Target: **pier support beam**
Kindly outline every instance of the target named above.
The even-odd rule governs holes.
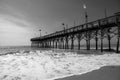
[[[80,37],[78,40],[78,50],[80,50]]]
[[[118,23],[118,31],[117,38],[117,42],[116,53],[119,53],[119,49],[120,41],[120,23]]]
[[[111,49],[111,42],[110,31],[110,27],[108,30],[108,36],[107,34],[108,38],[108,46],[110,52]]]
[[[78,39],[78,50],[80,50],[80,39],[81,37],[79,33],[77,37]]]
[[[56,49],[57,47],[57,39],[56,41]]]
[[[39,42],[36,42],[36,47],[39,47]]]
[[[88,32],[88,50],[90,50],[90,42],[91,38],[90,40],[91,36],[91,34],[92,33]]]
[[[49,46],[51,49],[51,39],[50,42]]]
[[[45,48],[47,48],[47,44],[45,40]]]
[[[103,38],[104,34],[102,26],[100,30],[101,34],[101,52],[103,52]],[[100,21],[98,23],[100,28],[100,25],[101,27]]]
[[[96,30],[95,34],[95,38],[96,46],[96,50],[98,50],[98,30]]]
[[[58,47],[60,50],[60,40],[58,40]]]
[[[63,46],[62,44],[62,49],[64,49],[65,48],[64,43],[64,38],[62,41]]]
[[[101,52],[103,52],[103,29],[101,29]]]
[[[89,34],[91,33],[86,32],[86,49],[89,50],[90,50],[90,35]]]
[[[66,42],[65,45],[65,49],[69,49],[68,44],[68,36],[65,37]]]
[[[116,53],[119,53],[119,46],[120,42],[119,44],[120,38],[118,36],[117,41],[117,46]]]
[[[53,41],[53,49],[54,47],[54,39]]]
[[[59,40],[59,47],[61,50],[62,46],[62,42],[60,38]]]
[[[71,38],[71,49],[74,49],[74,35],[72,35]]]
[[[88,51],[88,40],[87,31],[86,34],[86,48]]]

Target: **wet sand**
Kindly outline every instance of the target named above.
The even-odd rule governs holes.
[[[85,74],[80,75],[76,75],[72,76],[59,79],[54,79],[57,80],[120,80],[120,66],[106,66],[99,69],[100,70],[95,70],[91,72],[89,72]]]

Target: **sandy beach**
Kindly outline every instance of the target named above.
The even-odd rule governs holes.
[[[64,78],[58,79],[54,79],[57,80],[120,80],[120,66],[107,66],[100,68],[100,69],[89,72],[81,75],[76,75]]]

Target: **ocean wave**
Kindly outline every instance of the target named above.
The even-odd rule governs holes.
[[[120,65],[120,54],[114,54],[116,53],[109,54],[95,55],[91,54],[91,55],[78,54],[74,52],[68,52],[62,51],[62,52],[50,50],[41,50],[31,51],[27,50],[29,51],[20,51],[0,56],[0,80],[50,80],[63,77],[72,75],[76,75],[86,73],[104,66],[115,65]]]

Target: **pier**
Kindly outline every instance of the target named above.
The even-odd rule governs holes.
[[[95,42],[95,47],[97,51],[98,49],[98,40],[100,43],[100,48],[102,53],[103,51],[104,41],[103,41],[106,37],[108,44],[108,49],[110,52],[111,48],[111,39],[115,37],[116,39],[116,50],[117,54],[119,52],[120,36],[120,12],[118,13],[117,13],[111,16],[109,16],[105,18],[99,19],[91,22],[87,22],[87,23],[75,26],[71,28],[66,29],[49,34],[44,36],[33,38],[31,40],[31,46],[34,47],[47,48],[51,48],[68,49],[74,49],[75,44],[74,43],[75,40],[77,40],[78,51],[79,50],[81,49],[81,40],[83,40],[83,38],[86,42],[86,50],[90,50],[91,49],[90,44],[91,46],[91,40],[93,39]],[[70,47],[69,45],[70,42]]]

